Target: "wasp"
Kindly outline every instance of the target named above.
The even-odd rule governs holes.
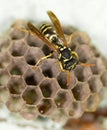
[[[67,81],[67,85],[71,84],[70,83],[70,71],[74,69],[77,65],[78,64],[82,65],[83,66],[94,66],[94,64],[82,63],[79,61],[79,57],[77,53],[76,52],[71,50],[71,48],[67,45],[69,45],[69,41],[71,41],[73,34],[73,33],[71,34],[69,38],[71,40],[66,40],[66,38],[64,34],[60,23],[58,18],[57,17],[52,11],[48,11],[47,13],[50,19],[54,26],[53,28],[50,24],[42,24],[38,30],[31,22],[28,22],[27,25],[29,30],[21,29],[20,30],[31,33],[33,35],[39,36],[37,37],[42,40],[51,50],[57,54],[58,61],[61,69],[62,71],[66,71],[68,72]],[[52,53],[50,53],[50,54],[42,58],[35,64],[33,68],[36,69],[36,68],[41,61],[52,56]]]

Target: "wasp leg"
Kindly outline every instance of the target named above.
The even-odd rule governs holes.
[[[44,60],[52,56],[52,53],[51,53],[48,55],[43,57],[39,60],[38,61],[33,67],[35,69],[36,69],[39,63]]]
[[[70,84],[70,71],[68,71],[67,82],[67,86],[71,85]]]
[[[80,62],[78,63],[82,66],[95,66],[95,64],[88,63],[84,63]],[[73,56],[74,55],[77,59],[79,59],[78,54],[74,51],[71,52]]]
[[[70,71],[68,71],[67,80],[67,86],[69,86],[70,82]],[[59,64],[62,72],[63,71],[64,72],[65,71],[62,66],[61,62],[59,62]]]
[[[64,70],[62,65],[60,61],[59,62],[59,63],[61,71],[65,72],[64,71],[66,70]]]
[[[78,54],[74,51],[71,52],[73,56],[74,55],[77,59],[79,59]]]
[[[80,65],[83,66],[95,66],[95,64],[87,63],[81,63],[80,61]]]

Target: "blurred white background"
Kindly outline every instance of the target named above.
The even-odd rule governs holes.
[[[57,15],[61,22],[62,23],[73,25],[79,28],[84,31],[88,32],[93,41],[103,54],[107,55],[107,50],[106,52],[107,46],[107,0],[0,0],[0,32],[5,29],[9,28],[9,27],[15,19],[19,19],[20,18],[28,20],[30,19],[35,20],[38,22],[44,20],[49,20],[49,19],[46,13],[47,10],[51,10]]]
[[[77,27],[83,31],[87,32],[90,36],[92,40],[92,41],[105,56],[107,56],[107,0],[0,0],[0,32],[1,32],[8,29],[12,23],[14,21],[17,19],[32,20],[36,20],[34,21],[40,22],[43,20],[48,21],[49,19],[46,13],[47,10],[51,10],[57,15],[61,22],[61,23],[75,26],[76,27]],[[0,126],[0,128],[1,130],[8,129],[8,127],[2,127],[1,123]],[[12,127],[11,130],[16,128]]]

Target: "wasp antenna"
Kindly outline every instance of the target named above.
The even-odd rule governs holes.
[[[81,66],[95,66],[95,64],[87,63],[80,63]]]
[[[67,86],[69,86],[70,82],[70,71],[68,71],[67,82]]]

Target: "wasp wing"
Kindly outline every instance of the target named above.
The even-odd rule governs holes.
[[[28,22],[27,26],[28,24],[28,27],[33,34],[37,36],[50,48],[58,54],[58,51],[55,46],[46,39],[39,31],[32,23]]]
[[[65,46],[67,46],[67,42],[65,37],[60,23],[57,17],[52,11],[48,11],[47,13],[53,24],[57,33],[63,42]]]

